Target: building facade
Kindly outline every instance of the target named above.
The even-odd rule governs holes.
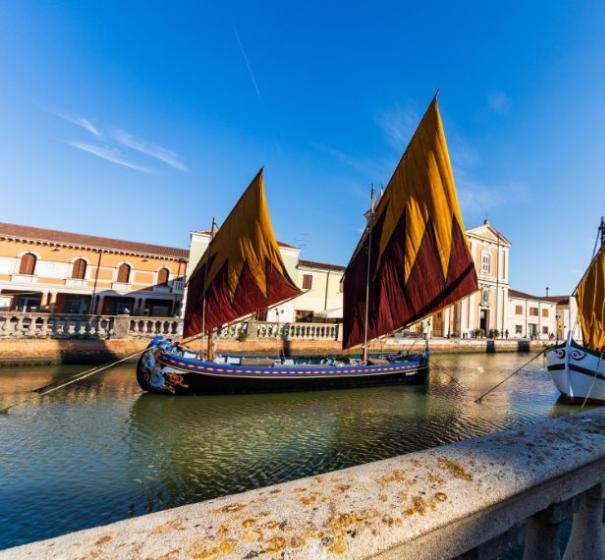
[[[431,328],[433,336],[452,336],[465,338],[480,335],[487,335],[491,332],[505,330],[507,323],[509,280],[509,256],[511,244],[495,227],[486,220],[482,225],[466,230],[472,257],[477,271],[479,290],[471,295],[435,314],[431,319]]]
[[[0,223],[0,310],[27,311],[43,311],[57,313],[85,314],[89,313],[108,314],[129,313],[133,315],[168,316],[181,314],[184,278],[188,259],[188,250],[10,224]]]
[[[511,338],[536,338],[545,339],[556,338],[558,333],[557,324],[558,320],[557,313],[557,302],[550,299],[543,298],[514,290],[509,290],[509,304],[507,329]]]

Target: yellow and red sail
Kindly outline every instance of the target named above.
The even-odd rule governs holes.
[[[602,350],[605,346],[605,246],[603,246],[594,258],[581,280],[575,294],[578,306],[578,317],[582,332],[583,344],[596,350]]]
[[[414,322],[456,301],[478,289],[476,272],[466,238],[440,113],[434,98],[422,119],[375,210],[374,217],[365,232],[346,270],[344,280],[344,312],[343,347],[347,348],[364,343],[366,298],[369,271],[369,308],[367,330],[367,340],[385,335]]]
[[[302,293],[287,274],[272,227],[265,195],[263,170],[261,169],[241,197],[208,247],[189,280],[184,329],[184,336],[188,337],[211,330],[296,296]]]

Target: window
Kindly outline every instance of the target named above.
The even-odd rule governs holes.
[[[483,288],[482,290],[481,303],[482,306],[487,307],[489,306],[489,291],[487,288]]]
[[[73,262],[72,274],[72,278],[77,279],[84,279],[86,275],[87,263],[84,259],[80,258]]]
[[[126,263],[122,263],[124,264],[121,264],[118,270],[118,274],[117,281],[123,283],[128,283],[129,281],[131,270],[131,266]]]
[[[296,310],[295,315],[295,321],[298,322],[312,322],[313,318],[313,311],[301,310]]]
[[[530,307],[529,312],[530,315],[533,316],[538,316],[538,308],[536,307]]]
[[[548,308],[543,308],[542,311],[542,317],[549,317],[549,312]]]
[[[37,257],[31,253],[27,253],[21,257],[19,272],[19,274],[28,275],[33,275],[34,273],[37,261]]]
[[[304,274],[303,277],[303,289],[307,289],[308,290],[312,288],[313,280],[313,276],[309,274]]]
[[[516,305],[515,308],[515,314],[520,315],[524,314],[523,313],[523,306],[521,305]]]
[[[339,293],[343,293],[344,291],[344,278],[341,278],[339,284],[339,289],[338,291]]]
[[[522,325],[515,325],[515,334],[522,334]]]
[[[169,274],[169,269],[165,268],[163,268],[159,270],[158,275],[157,284],[161,286],[164,286],[168,284]]]
[[[542,334],[546,334],[547,336],[548,332],[548,328],[549,327],[546,326],[542,327]]]
[[[481,272],[486,274],[490,274],[491,270],[491,254],[487,252],[482,252],[481,255]]]

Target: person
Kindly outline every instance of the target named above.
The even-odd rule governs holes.
[[[509,333],[508,329],[507,328],[505,331],[505,337],[508,341]]]

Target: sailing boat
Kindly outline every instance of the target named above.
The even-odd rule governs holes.
[[[358,363],[343,362],[330,365],[294,365],[277,362],[270,366],[220,363],[159,336],[153,339],[137,365],[137,377],[142,388],[148,391],[164,393],[228,393],[320,389],[405,382],[425,383],[429,366],[428,347],[421,353],[394,357],[384,363],[372,363],[368,358],[369,341],[392,333],[454,303],[478,289],[477,278],[458,204],[453,174],[438,105],[434,97],[422,119],[382,196],[370,209],[367,226],[345,272],[343,285],[344,297],[343,350],[363,345],[363,360]],[[208,247],[189,280],[184,332],[185,337],[202,336],[229,323],[297,296],[301,293],[287,273],[272,229],[265,197],[262,169],[246,190]]]
[[[602,217],[598,230],[600,237],[600,247],[571,297],[576,297],[578,312],[578,320],[582,334],[582,345],[575,341],[570,330],[566,342],[552,348],[546,353],[547,367],[557,388],[561,393],[563,400],[573,403],[605,404],[605,222]]]

